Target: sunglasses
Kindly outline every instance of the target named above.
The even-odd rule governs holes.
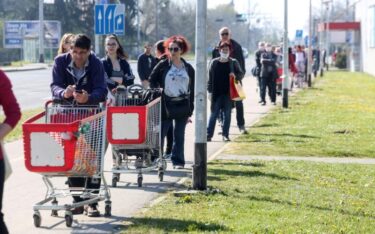
[[[223,32],[225,33],[221,33],[221,36],[228,36],[230,34],[227,32]]]
[[[172,48],[168,48],[170,52],[177,52],[181,49],[178,47],[170,47]]]

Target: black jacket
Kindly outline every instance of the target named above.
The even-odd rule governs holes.
[[[151,73],[149,80],[150,84],[150,88],[163,88],[164,90],[165,84],[165,78],[172,65],[172,61],[169,59],[164,59],[166,60],[161,60],[155,67]],[[188,74],[189,78],[190,103],[191,111],[190,116],[191,116],[194,110],[194,99],[195,77],[195,72],[193,67],[183,59],[181,58],[182,62],[183,62]],[[166,117],[165,109],[163,104],[162,112],[163,116],[162,118],[165,119]]]
[[[231,47],[231,51],[230,56],[238,61],[244,74],[246,73],[245,60],[243,56],[243,53],[241,45],[239,43],[232,39],[230,39]],[[217,45],[217,46],[212,52],[212,59],[220,57],[220,53],[218,47],[220,43],[220,41]]]
[[[211,62],[209,66],[209,77],[207,85],[207,89],[209,93],[212,93],[211,110],[213,104],[217,97],[216,88],[216,87],[220,85],[220,80],[217,80],[217,75],[216,77],[215,73],[217,66],[220,62],[219,63],[220,58],[216,58],[211,61]],[[244,76],[244,73],[241,68],[239,63],[236,59],[232,58],[229,58],[229,62],[233,63],[233,67],[234,71],[233,72],[235,75],[236,79],[241,81]],[[228,80],[229,78],[229,73],[228,75]]]
[[[119,84],[109,79],[112,75],[113,70],[113,66],[111,60],[107,55],[106,57],[102,58],[101,61],[103,65],[105,73],[106,73],[106,80],[109,90],[111,90],[117,87],[118,85]],[[124,86],[128,86],[134,84],[134,78],[135,78],[130,67],[129,63],[124,59],[119,58],[120,67],[124,74],[123,80],[123,84]]]
[[[137,64],[137,71],[141,81],[146,80],[147,80],[152,70],[156,64],[156,58],[151,55],[149,56],[144,53],[139,56]],[[149,57],[150,59],[152,61],[149,61]]]

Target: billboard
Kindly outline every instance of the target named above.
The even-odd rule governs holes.
[[[32,21],[5,21],[3,30],[4,32],[3,44],[4,48],[23,48],[23,43],[24,39],[39,39],[39,26],[40,24],[38,20]],[[44,21],[44,48],[58,48],[59,41],[61,36],[61,28],[60,21]]]

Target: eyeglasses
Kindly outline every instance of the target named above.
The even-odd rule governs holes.
[[[170,52],[177,52],[181,49],[178,47],[170,47],[172,48],[168,48]]]
[[[109,47],[114,47],[118,44],[114,43],[107,43],[106,46]]]
[[[225,32],[221,33],[221,36],[228,36],[230,34],[228,32]]]

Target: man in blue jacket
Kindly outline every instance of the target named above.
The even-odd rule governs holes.
[[[71,49],[69,53],[62,54],[55,58],[53,69],[53,79],[51,86],[52,95],[54,99],[64,100],[79,105],[96,105],[105,100],[107,93],[107,86],[104,77],[104,70],[101,61],[94,55],[90,52],[91,40],[85,35],[79,34],[75,36],[71,45]],[[68,180],[69,187],[84,187],[94,189],[100,189],[100,180],[93,180],[92,178],[76,177],[70,177]],[[101,215],[97,209],[97,202],[88,206],[88,216],[95,217]],[[84,207],[79,207],[72,211],[75,214],[80,214],[84,212]],[[73,196],[75,202],[79,202],[85,200],[78,196]]]

